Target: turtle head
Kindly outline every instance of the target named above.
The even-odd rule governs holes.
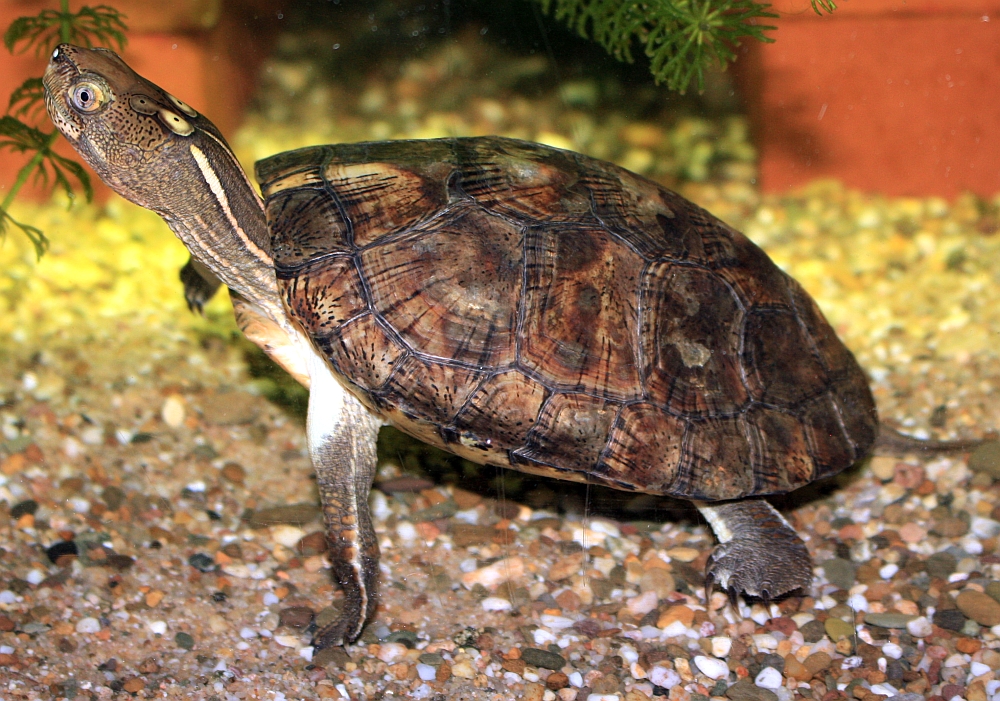
[[[47,111],[53,123],[104,182],[121,195],[133,202],[168,216],[171,201],[177,201],[169,183],[188,176],[183,171],[183,164],[193,145],[208,153],[229,149],[216,127],[184,102],[137,74],[113,51],[101,48],[90,49],[62,43],[53,52],[43,78]]]
[[[222,282],[259,306],[278,308],[268,233],[262,203],[232,151],[214,125],[188,105],[133,71],[118,55],[107,49],[91,49],[63,44],[54,49],[43,79],[47,111],[53,123],[106,184],[125,198],[160,215],[200,263]]]

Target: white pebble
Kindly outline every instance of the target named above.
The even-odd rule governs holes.
[[[422,663],[418,663],[416,668],[418,676],[422,681],[434,681],[436,678],[436,668],[430,665]]]
[[[847,605],[856,612],[860,611],[863,612],[867,612],[870,604],[863,594],[855,594],[848,597]]]
[[[981,662],[973,661],[970,665],[970,671],[973,676],[980,676],[988,673],[993,670],[989,666]]]
[[[782,674],[775,668],[769,666],[763,668],[758,674],[754,681],[756,686],[771,690],[779,689],[782,685]]]
[[[408,649],[406,646],[400,643],[382,643],[376,658],[388,664],[393,664],[406,656]]]
[[[90,617],[86,617],[77,622],[75,629],[77,633],[98,633],[101,629],[101,625],[97,618]]]
[[[81,497],[71,497],[68,501],[69,506],[75,513],[82,514],[89,512],[91,506],[89,501]]]
[[[479,509],[473,508],[471,509],[457,511],[453,517],[457,522],[474,525],[479,524],[480,514]]]
[[[617,693],[613,694],[598,694],[594,693],[587,696],[587,701],[620,701],[620,697]]]
[[[311,662],[315,648],[312,646],[305,646],[298,651],[299,656],[306,660],[307,662]]]
[[[933,632],[933,627],[930,621],[925,617],[921,616],[908,622],[906,626],[908,632],[915,637],[922,638],[930,636]]]
[[[899,567],[894,563],[889,563],[882,566],[879,570],[879,576],[885,580],[890,580],[899,572]]]
[[[185,417],[185,403],[183,397],[176,394],[172,394],[165,399],[161,411],[161,417],[165,424],[174,429],[179,428],[183,425]]]
[[[76,458],[82,453],[82,446],[78,441],[71,437],[67,437],[63,443],[63,451],[67,458],[71,459],[71,460]]]
[[[153,621],[148,623],[148,626],[151,632],[157,635],[162,635],[166,633],[167,629],[167,623],[164,621]]]
[[[778,643],[777,639],[772,635],[768,633],[763,634],[756,634],[752,636],[755,645],[759,651],[771,651],[776,650]]]
[[[206,491],[206,482],[199,480],[190,483],[186,485],[185,489],[190,492],[197,493],[201,493]]]
[[[221,566],[220,569],[226,574],[230,576],[242,579],[251,578],[252,573],[248,564],[239,562],[233,562]]]
[[[568,675],[568,678],[571,686],[578,688],[582,687],[584,682],[583,678],[580,672],[575,671]]]
[[[79,436],[83,443],[89,445],[98,445],[104,442],[104,432],[102,428],[98,426],[88,426],[80,431]]]
[[[38,569],[31,569],[27,574],[24,579],[31,584],[36,586],[44,580],[46,576],[44,572]]]
[[[991,697],[999,692],[1000,692],[1000,680],[991,680],[986,682],[985,689],[987,694]]]
[[[280,602],[280,599],[272,592],[267,592],[262,596],[262,601],[265,606],[271,606]]]
[[[17,600],[17,595],[13,591],[9,590],[0,591],[0,604],[14,604]]]
[[[408,521],[400,521],[396,527],[396,533],[399,538],[405,542],[411,542],[415,540],[418,535],[414,525]]]
[[[902,655],[902,648],[897,644],[889,642],[882,646],[882,652],[884,656],[894,659],[900,659]]]
[[[630,598],[626,603],[627,608],[632,615],[637,617],[641,617],[653,610],[657,607],[658,599],[656,592],[653,590],[649,590],[638,596]]]
[[[563,630],[569,628],[574,625],[575,621],[567,617],[549,614],[542,614],[540,617],[541,624],[547,628],[554,630]]]
[[[481,601],[481,605],[484,611],[492,611],[496,612],[501,611],[508,611],[513,608],[512,604],[509,600],[499,597],[487,597]]]
[[[630,664],[636,662],[637,662],[639,655],[635,648],[627,644],[623,644],[619,649],[619,654],[625,662]]]
[[[273,541],[289,549],[294,548],[302,538],[306,535],[304,530],[295,526],[282,524],[270,527],[270,532]]]
[[[240,637],[243,639],[253,639],[257,637],[257,632],[253,628],[247,627],[243,627],[240,631]]]
[[[288,635],[274,635],[274,641],[278,644],[284,647],[298,647],[299,643],[299,639],[298,636]]]
[[[732,645],[732,639],[727,637],[719,636],[711,638],[711,647],[712,655],[718,658],[724,658],[730,653]]]
[[[680,683],[681,679],[678,673],[673,669],[657,665],[652,668],[646,677],[657,686],[669,689]]]
[[[727,678],[729,674],[729,669],[725,662],[717,658],[700,655],[694,658],[695,664],[701,672],[711,679],[719,680]]]
[[[546,630],[543,628],[538,628],[533,631],[533,638],[536,645],[546,645],[557,641],[557,636],[550,631]]]
[[[621,535],[620,530],[617,525],[609,521],[595,519],[590,521],[589,527],[593,530],[618,539]]]
[[[871,690],[874,694],[876,694],[888,697],[893,697],[898,695],[898,690],[890,684],[884,682],[882,683],[872,685]]]
[[[524,559],[518,557],[504,558],[492,564],[464,574],[461,579],[462,583],[466,588],[471,589],[476,583],[481,584],[488,590],[495,590],[503,581],[520,579],[525,573]]]
[[[392,514],[392,510],[389,505],[387,497],[381,492],[377,490],[372,490],[369,499],[369,505],[373,519],[377,521],[386,521]]]
[[[4,645],[0,647],[0,654],[5,654],[10,655],[15,652],[15,648],[10,646]]]

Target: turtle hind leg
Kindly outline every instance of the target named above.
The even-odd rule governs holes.
[[[751,498],[738,501],[715,504],[695,502],[696,506],[710,524],[719,541],[706,566],[706,593],[709,597],[714,584],[728,592],[731,599],[743,594],[769,601],[798,589],[808,589],[812,581],[812,561],[805,544],[780,513],[762,498]]]
[[[307,427],[308,442],[321,500],[329,558],[334,576],[341,586],[344,596],[339,618],[317,630],[312,641],[316,649],[344,645],[357,639],[365,623],[374,613],[378,601],[379,549],[368,506],[368,498],[376,469],[376,443],[381,420],[340,384],[318,357],[310,360],[310,394]]]

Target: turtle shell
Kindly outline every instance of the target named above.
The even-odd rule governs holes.
[[[371,408],[411,435],[477,462],[631,490],[710,500],[785,492],[841,470],[867,453],[878,432],[874,403],[864,374],[805,291],[744,236],[674,192],[616,166],[575,153],[506,138],[486,137],[320,146],[280,154],[258,163],[279,286],[288,311],[326,357],[335,374]]]

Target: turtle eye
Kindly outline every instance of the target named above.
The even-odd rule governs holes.
[[[77,84],[73,87],[71,94],[71,100],[74,107],[78,110],[85,113],[92,113],[103,107],[107,101],[105,93],[102,87],[94,82],[85,81]]]

